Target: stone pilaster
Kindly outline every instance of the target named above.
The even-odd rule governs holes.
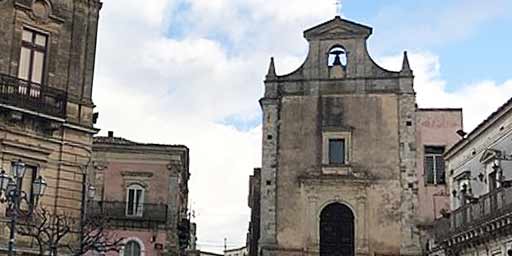
[[[261,185],[261,213],[260,211],[261,221],[260,226],[261,234],[259,242],[259,249],[262,255],[271,255],[270,250],[276,246],[276,196],[277,182],[278,156],[279,104],[279,100],[274,98],[262,98],[260,102],[263,112],[263,134],[262,143],[263,147],[262,156]]]
[[[421,248],[418,229],[415,222],[415,218],[418,207],[418,196],[417,194],[418,180],[416,172],[416,151],[417,147],[416,142],[416,100],[413,88],[413,78],[411,72],[410,77],[400,79],[401,94],[399,96],[399,133],[400,155],[401,191],[401,236],[400,251],[401,255],[421,255]]]

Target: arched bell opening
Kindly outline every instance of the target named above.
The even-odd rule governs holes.
[[[354,215],[351,209],[346,205],[338,203],[333,203],[326,206],[322,211],[320,217],[320,256],[354,256],[355,245],[354,236],[355,238]]]
[[[347,65],[347,53],[346,49],[342,46],[340,45],[336,45],[331,48],[328,53],[328,65],[329,67],[340,66],[345,69]]]

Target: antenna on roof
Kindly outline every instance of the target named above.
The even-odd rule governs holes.
[[[336,4],[335,2],[336,8],[336,17],[341,17],[342,9],[342,0],[336,0]]]

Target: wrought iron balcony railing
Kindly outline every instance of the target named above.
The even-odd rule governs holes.
[[[451,213],[449,218],[441,218],[434,221],[434,235],[436,236],[436,240],[441,241],[449,238],[452,236],[477,228],[481,225],[508,215],[512,215],[512,188],[500,188],[500,189],[484,195],[479,198],[475,202],[467,204],[455,210]]]
[[[143,226],[147,224],[162,224],[166,223],[168,218],[167,212],[167,205],[163,204],[151,204],[149,203],[139,204],[134,211],[129,210],[127,202],[119,201],[93,201],[88,203],[87,213],[87,217],[94,218],[101,217],[105,217],[113,221],[115,225],[129,226],[136,227]]]
[[[66,114],[67,93],[65,91],[34,83],[11,76],[0,73],[0,103],[10,105],[40,113],[64,118]]]

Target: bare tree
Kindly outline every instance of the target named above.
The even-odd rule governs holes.
[[[44,255],[47,251],[51,255],[56,256],[60,249],[68,250],[71,254],[76,256],[83,255],[90,251],[105,252],[114,251],[119,252],[123,245],[123,238],[119,238],[115,233],[109,231],[109,222],[110,218],[106,216],[91,218],[86,218],[82,221],[68,214],[58,214],[52,213],[45,208],[41,208],[34,212],[30,222],[22,225],[17,225],[17,233],[22,236],[26,236],[34,238],[38,245],[40,255]],[[81,243],[75,244],[66,243],[64,239],[73,234],[81,237]]]
[[[111,251],[119,252],[124,245],[124,238],[120,237],[114,232],[109,231],[111,220],[111,218],[105,215],[100,216],[96,216],[85,219],[82,224],[82,229],[81,231],[82,237],[80,245],[78,248],[74,248],[70,247],[72,254],[77,256],[82,255],[90,251],[103,252],[103,253]]]

